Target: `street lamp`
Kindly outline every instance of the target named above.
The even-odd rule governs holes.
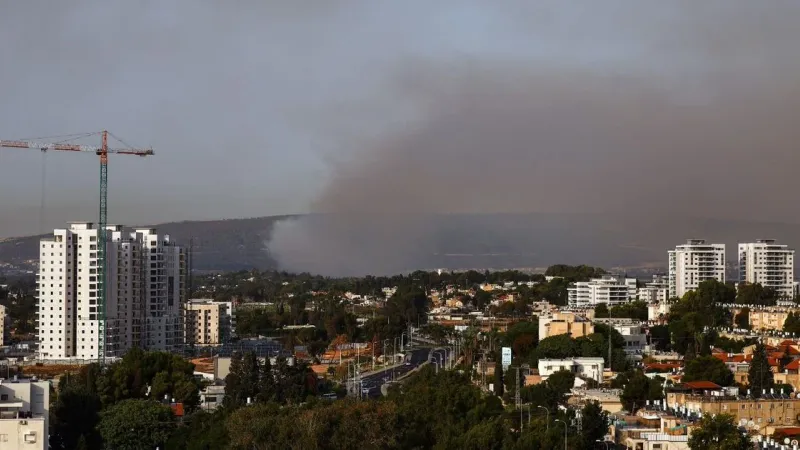
[[[609,450],[609,445],[608,441],[605,441],[597,440],[594,442],[600,443],[604,443],[606,447],[606,450]]]
[[[546,431],[549,431],[549,410],[547,407],[539,405],[537,408],[544,409],[546,412]]]
[[[565,427],[564,434],[564,450],[568,450],[567,444],[567,440],[568,426],[566,422],[562,420],[558,419],[555,419],[554,422],[559,422],[563,423]]]

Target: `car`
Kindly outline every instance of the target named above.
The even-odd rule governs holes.
[[[406,362],[405,361],[404,366],[410,366],[413,365],[409,362]]]

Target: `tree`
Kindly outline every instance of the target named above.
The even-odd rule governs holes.
[[[778,296],[777,292],[771,287],[764,287],[759,283],[740,283],[738,287],[736,298],[736,302],[740,304],[766,306],[773,306],[777,303]]]
[[[103,412],[98,429],[102,436],[105,448],[116,450],[147,450],[162,446],[167,442],[172,430],[173,413],[170,407],[151,400],[129,399],[115,404]]]
[[[99,397],[80,384],[68,384],[59,393],[52,410],[52,433],[50,437],[52,449],[72,449],[77,447],[79,441],[83,440],[85,447],[96,448],[100,446],[100,437],[96,432],[101,404]]]
[[[774,386],[774,377],[767,357],[766,348],[763,343],[758,343],[755,348],[748,372],[748,381],[753,396],[757,398]]]
[[[734,324],[736,328],[745,329],[749,330],[750,328],[749,319],[750,311],[749,307],[743,307],[740,311],[734,318]]]
[[[606,303],[600,303],[595,307],[594,312],[594,317],[598,319],[601,318],[608,318],[609,316],[609,310]]]
[[[226,407],[238,407],[246,404],[248,399],[254,401],[259,393],[261,372],[257,358],[254,352],[247,352],[243,354],[237,353],[232,356],[229,373],[225,379],[225,396],[223,402]]]
[[[727,414],[719,414],[714,416],[708,415],[704,415],[692,433],[688,443],[691,450],[738,450],[752,448],[752,444],[747,436],[743,435],[738,429],[734,421],[734,416]]]
[[[669,351],[671,348],[671,337],[669,327],[665,325],[657,325],[649,328],[650,340],[655,346],[658,351]]]
[[[632,413],[645,406],[648,400],[654,400],[663,398],[662,384],[663,380],[659,376],[652,380],[648,377],[640,370],[636,370],[631,374],[624,376],[627,382],[623,381],[624,385],[623,392],[620,397],[623,407],[628,411]]]
[[[581,409],[582,423],[583,430],[581,435],[582,443],[579,448],[587,449],[594,447],[597,440],[603,440],[608,431],[608,413],[604,411],[598,402],[594,401],[590,401]]]
[[[494,387],[495,393],[498,397],[502,397],[504,392],[503,368],[501,359],[498,354],[495,357],[494,382]]]
[[[800,334],[800,313],[796,314],[792,312],[789,312],[785,320],[783,327],[783,331],[789,332],[797,334]]]
[[[722,386],[730,386],[734,384],[734,377],[732,372],[722,360],[712,356],[705,356],[696,358],[686,364],[683,381],[687,382],[694,381],[709,381]]]
[[[549,386],[560,396],[563,396],[570,392],[574,385],[575,375],[571,372],[567,370],[561,370],[550,375],[546,381]]]

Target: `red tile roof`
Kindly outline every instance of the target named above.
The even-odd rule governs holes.
[[[181,403],[174,403],[170,405],[174,414],[176,417],[180,417],[184,416],[184,405]]]
[[[721,389],[721,386],[709,381],[695,381],[691,382],[685,382],[683,385],[691,389]]]
[[[800,370],[800,359],[796,360],[794,360],[787,364],[785,367],[786,370]]]

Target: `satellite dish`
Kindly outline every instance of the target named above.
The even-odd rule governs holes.
[[[739,424],[740,427],[742,427],[746,426],[748,422],[747,419],[740,419]]]
[[[755,427],[755,422],[751,420],[747,422],[748,427],[753,428]]]
[[[791,443],[794,446],[800,445],[800,441],[799,441],[795,439],[796,440],[792,440]]]
[[[784,440],[784,444],[788,444],[786,445],[790,444],[790,440],[791,441],[787,436]]]

